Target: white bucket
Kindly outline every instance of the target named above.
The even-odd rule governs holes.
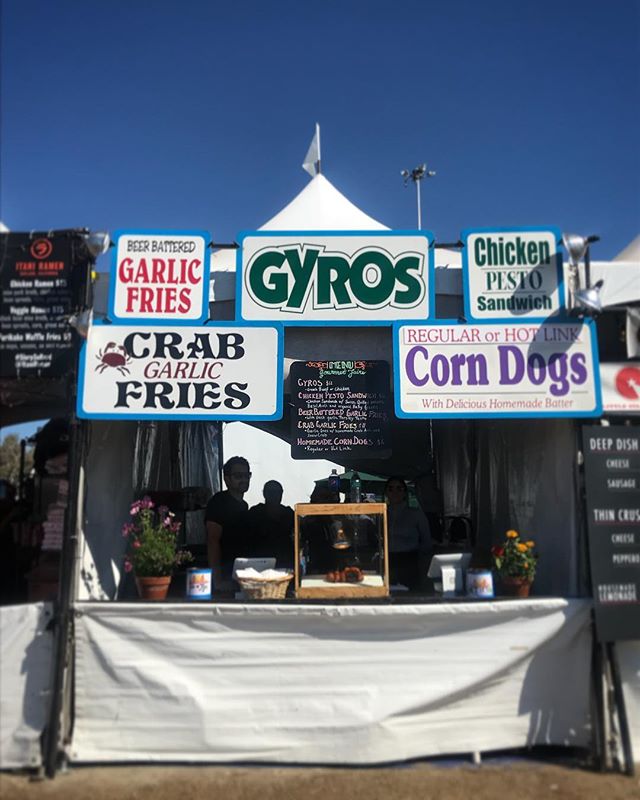
[[[212,596],[212,570],[207,568],[188,568],[186,572],[186,594],[187,600],[211,600]]]
[[[489,570],[471,569],[466,572],[466,591],[468,596],[479,598],[494,598],[494,593],[492,572]]]

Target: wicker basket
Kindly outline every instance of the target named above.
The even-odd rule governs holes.
[[[268,580],[262,579],[238,578],[238,581],[246,597],[253,600],[258,599],[281,599],[285,597],[288,586],[294,575],[290,574],[279,578]]]

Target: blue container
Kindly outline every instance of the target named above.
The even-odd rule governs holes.
[[[466,572],[466,592],[468,596],[478,598],[494,598],[493,578],[491,570],[471,569]]]
[[[211,600],[212,596],[212,570],[208,568],[188,568],[186,572],[186,600],[203,601]]]

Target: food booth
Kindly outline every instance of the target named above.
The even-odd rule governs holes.
[[[543,745],[598,749],[592,665],[593,627],[580,473],[580,417],[595,422],[601,414],[595,325],[562,314],[563,274],[555,273],[556,321],[473,317],[458,249],[438,247],[423,231],[408,242],[361,214],[319,174],[293,203],[260,231],[243,236],[236,271],[233,250],[218,249],[211,258],[209,322],[129,316],[114,273],[110,275],[109,320],[101,320],[98,301],[81,362],[77,409],[85,434],[79,477],[77,536],[70,573],[70,610],[57,753],[74,764],[126,762],[377,764],[448,754],[475,754]],[[413,480],[426,512],[472,519],[474,551],[484,558],[512,527],[535,540],[541,559],[529,599],[511,599],[500,594],[488,599],[395,591],[384,576],[382,596],[343,596],[323,590],[259,603],[214,592],[211,602],[187,602],[179,575],[166,603],[141,603],[123,567],[126,543],[120,529],[141,489],[180,491],[197,485],[219,490],[221,461],[238,453],[222,452],[222,422],[234,419],[273,434],[274,450],[291,444],[295,388],[290,380],[303,366],[330,372],[358,362],[388,364],[393,410],[384,442],[313,432],[311,456],[376,474],[401,475]],[[324,301],[345,292],[345,238],[357,238],[351,256],[373,243],[394,259],[423,257],[425,284],[418,311],[388,310],[370,292],[386,280],[384,260],[370,276],[361,269],[362,316],[341,314]],[[245,268],[270,252],[297,247],[300,270],[316,239],[334,261],[324,266],[328,284],[298,293],[318,300],[318,316],[291,324],[273,321],[290,297],[261,298],[259,282],[246,279]],[[223,377],[219,397],[187,386],[186,371],[167,364],[203,354]],[[185,543],[197,552],[203,544],[201,508],[185,510]],[[491,381],[495,369],[503,385],[523,391],[506,400]],[[631,710],[638,697],[637,676],[626,670]],[[410,293],[413,266],[404,264],[403,293]],[[129,231],[127,243],[140,247],[147,233]],[[279,268],[263,260],[261,276],[273,276]],[[464,253],[478,232],[467,232]],[[628,642],[633,665],[638,643]]]

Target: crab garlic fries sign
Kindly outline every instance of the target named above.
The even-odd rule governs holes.
[[[151,324],[193,325],[208,320],[209,284],[209,235],[205,232],[120,231],[114,236],[115,246],[112,260],[109,305],[109,317],[116,322],[145,322]]]
[[[538,325],[516,324],[504,320],[500,323],[472,325],[442,324],[429,326],[398,323],[394,326],[395,393],[396,414],[400,417],[588,417],[601,415],[601,398],[595,328],[592,322],[558,323]]]
[[[227,323],[203,327],[93,325],[81,353],[77,414],[81,418],[200,420],[227,419],[279,419],[282,413],[282,332],[278,327]]]

